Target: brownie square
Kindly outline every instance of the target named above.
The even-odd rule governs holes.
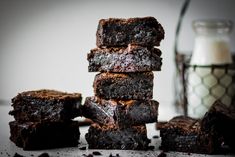
[[[20,93],[15,97],[12,100],[12,102],[13,110],[8,113],[11,115],[13,115],[16,120],[16,121],[23,122],[31,121],[31,122],[35,121],[39,122],[40,121],[51,121],[49,122],[55,121],[53,122],[60,121],[68,121],[80,115],[80,107],[82,98],[80,93],[66,93],[58,91],[52,90],[47,90],[42,90],[28,91]]]
[[[135,44],[145,46],[159,46],[162,39],[164,39],[164,30],[161,24],[153,17],[144,17],[142,18],[133,18],[125,19],[117,18],[101,19],[99,22],[96,35],[96,43],[98,47],[106,46],[109,47],[127,46],[129,44]]]
[[[106,99],[152,99],[153,93],[153,81],[154,77],[153,72],[145,72],[143,73],[100,73],[95,76],[95,79],[93,84],[95,96],[97,96]]]
[[[203,131],[208,132],[214,132],[216,131],[221,137],[221,143],[224,142],[224,144],[229,145],[233,150],[235,147],[235,110],[231,107],[229,107],[224,104],[220,101],[218,100],[213,104],[209,110],[204,116],[202,119],[201,123],[201,127]]]
[[[167,151],[176,151],[193,153],[212,154],[218,151],[220,146],[220,143],[219,143],[217,134],[212,132],[210,133],[205,132],[201,131],[200,122],[200,120],[194,119],[189,117],[179,116],[175,117],[168,122],[164,123],[159,123],[158,122],[157,127],[160,131],[161,140],[162,140],[160,148]]]
[[[87,97],[83,106],[82,109],[83,116],[90,119],[95,122],[100,124],[101,125],[112,125],[116,124],[120,127],[134,125],[142,125],[146,123],[150,123],[157,122],[158,116],[158,108],[159,104],[157,101],[153,100],[107,100],[96,97]]]
[[[80,135],[78,122],[74,121],[66,122],[67,123],[61,122],[30,122],[20,123],[16,121],[13,121],[9,123],[10,127],[10,140],[16,144],[17,146],[21,147],[25,150],[33,150],[46,149],[62,147],[70,147],[77,146],[79,142],[78,143]]]
[[[112,48],[96,48],[91,50],[87,57],[89,64],[88,68],[89,72],[99,72],[97,71],[104,72],[143,72],[156,71],[160,71],[162,63],[161,52],[159,49],[155,48],[150,48],[134,45],[128,45],[128,47]]]
[[[86,133],[85,137],[88,143],[89,149],[111,149],[132,150],[146,150],[150,141],[147,137],[146,127],[144,126],[136,126],[123,129],[120,128],[114,125],[105,126],[101,126],[95,123],[90,126],[90,127],[87,134]]]

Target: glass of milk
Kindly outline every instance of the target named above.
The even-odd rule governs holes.
[[[225,104],[229,106],[232,102],[232,98],[235,92],[235,89],[232,77],[234,75],[234,71],[226,69],[226,65],[232,64],[232,56],[230,50],[230,38],[229,36],[232,30],[233,25],[231,21],[225,20],[198,20],[193,22],[193,28],[196,34],[195,38],[194,47],[188,70],[187,99],[188,97],[188,115],[195,118],[201,118],[207,111],[214,102],[214,101],[219,99]]]

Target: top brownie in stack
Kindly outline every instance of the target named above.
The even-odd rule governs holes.
[[[153,17],[144,17],[142,18],[137,18],[121,19],[113,18],[105,19],[101,19],[99,22],[97,31],[96,36],[96,43],[98,47],[111,47],[126,46],[129,44],[140,45],[148,47],[157,46],[159,46],[162,39],[164,39],[164,30],[161,24]]]
[[[68,121],[80,115],[80,110],[81,100],[82,98],[80,93],[75,93],[71,94],[53,90],[37,90],[35,91],[29,91],[20,93],[15,97],[12,100],[12,102],[13,110],[9,112],[9,114],[14,116],[15,119],[19,122],[24,122],[31,121],[31,122],[38,121],[36,122],[43,121],[57,122],[62,121]]]

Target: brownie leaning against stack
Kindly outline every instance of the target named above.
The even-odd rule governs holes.
[[[157,124],[157,129],[159,129],[162,142],[160,148],[166,151],[176,151],[193,153],[210,154],[219,154],[224,151],[223,147],[226,146],[226,152],[233,151],[234,153],[235,143],[235,134],[234,136],[235,128],[235,110],[231,107],[229,107],[217,100],[210,108],[206,114],[200,119],[195,119],[188,117],[182,116],[178,116],[173,118],[167,122],[161,122]]]
[[[80,93],[66,93],[53,90],[39,90],[35,91],[29,91],[20,93],[12,99],[13,110],[8,113],[14,116],[15,120],[9,123],[10,127],[10,140],[14,142],[17,146],[21,147],[25,150],[32,150],[74,146],[78,145],[78,142],[80,135],[78,122],[71,120],[74,118],[80,116],[80,107],[82,98]]]
[[[91,50],[87,57],[89,63],[88,72],[102,72],[95,76],[95,79],[93,84],[95,96],[86,98],[85,103],[82,108],[82,113],[84,117],[89,118],[94,121],[86,135],[86,139],[90,149],[128,149],[143,150],[147,149],[150,141],[147,137],[147,133],[145,124],[148,123],[157,122],[158,114],[158,107],[159,103],[155,100],[151,100],[153,96],[153,81],[154,77],[152,71],[160,71],[162,63],[161,51],[155,47],[160,45],[161,40],[164,38],[164,30],[160,23],[153,17],[145,17],[141,18],[117,19],[118,18],[100,19],[96,35],[96,40],[97,48]]]

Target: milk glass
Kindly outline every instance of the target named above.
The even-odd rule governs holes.
[[[232,98],[235,92],[234,85],[231,85],[233,80],[232,79],[233,71],[226,70],[226,64],[232,64],[232,56],[230,50],[230,39],[229,35],[232,29],[232,22],[225,20],[198,20],[193,22],[193,28],[195,32],[195,38],[194,47],[192,55],[190,62],[190,67],[188,70],[188,83],[187,87],[188,109],[188,115],[195,118],[200,118],[207,112],[210,107],[215,101],[219,99],[228,106],[232,104]],[[218,66],[218,68],[212,68],[212,64]]]

